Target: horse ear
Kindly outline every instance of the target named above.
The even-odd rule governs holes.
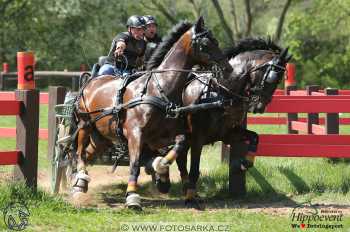
[[[281,60],[282,59],[286,59],[285,58],[288,53],[288,51],[289,47],[288,47],[284,49],[283,50],[280,55]]]
[[[205,27],[204,19],[203,16],[200,16],[197,21],[195,25],[195,32],[197,33],[203,31]]]
[[[286,64],[287,63],[292,59],[293,55],[292,54],[288,54],[285,60],[286,60]]]

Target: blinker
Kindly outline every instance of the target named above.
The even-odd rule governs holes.
[[[273,70],[270,70],[268,75],[266,79],[266,82],[272,84],[272,83],[276,83],[278,81],[279,77],[279,73]]]

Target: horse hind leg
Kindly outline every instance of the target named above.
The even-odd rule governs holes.
[[[103,138],[98,132],[94,131],[93,130],[90,136],[90,142],[86,148],[85,150],[86,154],[86,159],[88,162],[92,162],[96,157],[96,155],[99,155],[106,150],[107,147],[112,145],[112,143]]]
[[[90,182],[91,178],[90,178],[86,169],[86,165],[87,161],[86,156],[86,148],[89,143],[90,133],[91,133],[90,129],[86,128],[83,128],[79,130],[77,138],[77,173],[75,177],[75,181],[73,183],[72,190],[73,194],[81,192],[85,194],[88,190],[88,183]]]

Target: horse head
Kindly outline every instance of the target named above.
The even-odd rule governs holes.
[[[257,39],[248,39],[241,40],[236,47],[229,52],[226,51],[226,55],[231,56],[230,62],[233,68],[233,71],[230,78],[239,83],[236,88],[240,88],[242,90],[243,94],[249,97],[249,102],[248,111],[254,113],[263,113],[268,103],[270,103],[274,92],[284,75],[286,63],[291,59],[292,55],[288,54],[288,48],[282,49],[269,40]]]
[[[231,72],[232,70],[227,58],[219,47],[219,43],[210,31],[205,26],[203,17],[199,17],[196,23],[192,24],[186,21],[181,22],[172,28],[172,29],[159,45],[147,63],[147,70],[176,68],[183,68],[187,69],[192,68],[195,64],[205,68],[209,66],[216,68],[218,67],[225,72]]]
[[[258,113],[263,113],[265,110],[267,104],[271,102],[273,94],[279,84],[283,78],[287,62],[291,59],[291,55],[288,55],[288,47],[279,54],[274,53],[272,56],[267,56],[261,60],[261,63],[254,67],[251,73],[251,80],[250,97],[249,112]]]
[[[205,66],[213,66],[217,65],[226,73],[232,72],[232,68],[228,62],[227,58],[219,47],[219,43],[213,35],[212,32],[205,27],[204,21],[203,17],[199,17],[199,18],[192,28],[191,31],[192,36],[191,37],[191,47],[190,51],[195,63]]]

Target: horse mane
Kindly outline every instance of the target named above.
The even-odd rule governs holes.
[[[163,37],[163,41],[159,44],[147,63],[146,71],[147,70],[151,70],[159,66],[163,60],[165,56],[171,48],[178,40],[182,35],[192,27],[192,23],[191,23],[187,21],[182,21],[177,24],[168,32],[167,36]]]
[[[232,58],[240,53],[249,51],[260,50],[267,50],[279,53],[282,51],[282,48],[273,42],[270,37],[266,38],[260,38],[262,37],[256,38],[252,38],[248,37],[240,40],[238,42],[235,46],[229,48],[225,48],[223,51],[224,55],[229,59],[231,59]]]

